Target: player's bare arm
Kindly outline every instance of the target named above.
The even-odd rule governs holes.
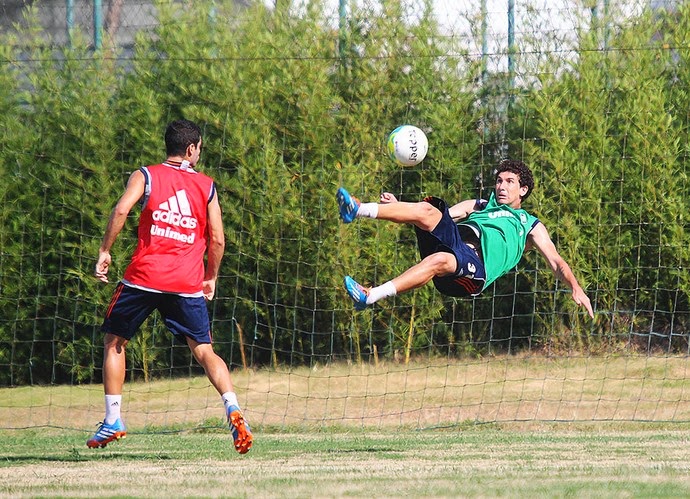
[[[456,204],[449,208],[449,213],[451,217],[454,221],[462,220],[468,217],[472,212],[477,211],[477,201],[473,199],[471,200],[466,200]]]
[[[99,255],[95,271],[95,276],[102,282],[108,282],[107,275],[111,261],[110,249],[121,231],[132,208],[139,200],[143,196],[145,187],[145,179],[143,173],[138,170],[131,174],[127,184],[126,190],[118,201],[110,216],[108,223],[99,251]]]
[[[539,222],[530,232],[527,239],[526,249],[536,248],[546,260],[556,277],[560,280],[564,281],[572,290],[572,299],[580,306],[584,306],[590,317],[594,318],[593,310],[589,299],[580,285],[566,261],[561,256],[558,252],[546,228],[543,223]]]
[[[225,247],[225,240],[221,209],[219,204],[217,191],[208,206],[208,238],[207,261],[203,284],[203,290],[204,296],[208,301],[214,298],[216,281]]]

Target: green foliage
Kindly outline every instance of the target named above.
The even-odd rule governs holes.
[[[529,151],[538,166],[539,182],[533,201],[567,261],[580,272],[585,287],[596,292],[597,308],[613,311],[611,316],[601,316],[593,329],[579,322],[564,323],[564,327],[572,329],[589,348],[611,336],[635,343],[634,333],[647,329],[661,333],[660,348],[674,349],[674,336],[687,330],[689,318],[674,314],[674,309],[687,310],[688,286],[684,282],[689,249],[686,217],[688,189],[683,144],[687,144],[687,127],[677,110],[688,106],[684,91],[679,94],[681,83],[672,73],[688,68],[657,39],[660,32],[674,37],[675,30],[668,23],[663,31],[658,18],[646,13],[610,39],[610,51],[596,50],[599,40],[591,33],[584,34],[578,44],[578,58],[564,74],[547,80],[525,100],[526,112],[538,124],[536,132],[539,142],[529,143]],[[548,310],[543,303],[537,305],[537,310]]]
[[[90,305],[87,323],[80,320],[85,301],[99,294],[93,283],[82,278],[90,273],[93,255],[98,245],[92,237],[101,230],[101,193],[108,194],[110,190],[103,174],[112,162],[116,149],[111,130],[109,104],[116,88],[117,72],[110,61],[88,54],[84,44],[76,40],[74,48],[48,49],[40,37],[34,15],[30,10],[27,17],[28,27],[22,42],[32,48],[26,57],[31,63],[19,66],[19,49],[10,39],[4,46],[7,51],[9,75],[17,82],[7,87],[14,94],[14,101],[7,103],[9,147],[1,153],[3,166],[13,174],[6,176],[3,222],[3,296],[0,306],[6,319],[0,332],[3,343],[11,341],[10,368],[2,373],[2,381],[11,383],[48,382],[70,378],[69,367],[64,371],[54,359],[63,357],[62,348],[90,334],[93,317]]]
[[[0,162],[6,180],[0,187],[0,384],[98,381],[101,350],[98,326],[112,288],[98,285],[90,276],[107,218],[132,170],[164,159],[162,136],[166,123],[181,116],[203,124],[205,144],[201,167],[217,180],[228,240],[216,300],[211,307],[219,352],[234,365],[249,360],[253,365],[310,364],[340,357],[360,362],[369,356],[432,353],[467,355],[519,350],[536,342],[548,347],[588,349],[641,339],[671,350],[684,348],[688,303],[687,159],[688,155],[688,52],[666,48],[688,46],[690,13],[683,7],[670,19],[645,15],[617,28],[602,51],[598,30],[582,31],[573,59],[540,58],[532,73],[542,79],[522,82],[521,94],[513,91],[505,74],[493,73],[480,89],[480,67],[454,39],[442,36],[428,0],[418,17],[409,18],[403,0],[384,0],[351,7],[345,34],[335,31],[320,2],[281,3],[275,11],[258,4],[240,12],[229,2],[195,2],[182,9],[168,3],[160,4],[157,30],[138,36],[133,58],[118,66],[115,51],[93,52],[76,32],[70,48],[55,49],[44,38],[31,8],[19,44],[7,36],[0,45],[0,127],[3,140]],[[539,215],[600,312],[593,326],[569,301],[539,257],[528,256],[515,273],[497,282],[482,299],[460,301],[442,297],[430,285],[357,315],[342,291],[342,277],[350,273],[365,284],[380,284],[404,271],[419,258],[412,229],[373,222],[345,226],[337,221],[334,192],[340,184],[367,202],[387,190],[406,202],[437,194],[451,203],[487,193],[493,182],[489,171],[507,150],[511,156],[524,158],[534,169],[538,186],[526,207]],[[189,352],[173,347],[161,324],[153,320],[146,333],[130,345],[133,376],[147,378],[175,365],[189,370]],[[413,123],[426,129],[432,148],[419,167],[400,169],[385,156],[385,134],[402,123]],[[112,281],[122,275],[135,242],[134,220],[122,233],[113,253]],[[653,330],[656,344],[640,333]]]

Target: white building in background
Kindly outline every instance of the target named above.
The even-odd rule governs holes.
[[[69,39],[69,26],[79,30],[88,38],[94,39],[94,25],[99,18],[103,36],[113,38],[116,45],[122,47],[132,47],[137,31],[154,29],[157,23],[156,9],[152,0],[0,0],[0,33],[6,33],[13,30],[16,23],[21,23],[27,8],[34,6],[37,10],[41,24],[54,43],[58,45],[65,44]],[[231,0],[238,8],[247,7],[251,0]],[[183,4],[191,0],[170,0],[171,2]]]
[[[42,26],[55,44],[65,44],[68,40],[68,24],[78,29],[87,37],[93,39],[95,19],[99,18],[104,36],[113,38],[116,45],[125,48],[132,46],[137,31],[154,29],[157,23],[156,9],[152,0],[0,0],[0,33],[11,31],[15,23],[21,23],[25,9],[30,6],[37,8]],[[602,13],[606,10],[606,5],[624,7],[622,11],[633,13],[646,8],[675,11],[682,0],[596,0],[586,9],[583,3],[566,0],[513,0],[515,23],[515,35],[519,38],[522,30],[528,29],[524,19],[542,18],[538,25],[543,29],[562,31],[574,30],[578,15],[593,8]],[[509,0],[433,0],[434,10],[439,20],[451,36],[467,38],[471,30],[471,20],[476,20],[483,1],[487,14],[488,38],[494,42],[490,52],[502,52],[508,36],[508,10]],[[339,0],[323,0],[337,25]],[[256,0],[217,0],[232,1],[239,8],[247,7]],[[367,1],[378,2],[382,0],[345,0],[349,6],[351,1],[366,5]],[[281,0],[263,0],[267,6],[272,7]],[[194,0],[168,0],[177,3],[184,4]],[[411,6],[418,0],[409,0]]]
[[[100,14],[102,32],[113,36],[117,45],[122,46],[131,45],[137,32],[142,29],[150,29],[156,23],[155,10],[152,1],[145,0],[0,0],[0,32],[12,31],[15,23],[22,23],[27,7],[34,7],[37,11],[40,22],[46,33],[55,44],[60,45],[67,43],[69,25],[83,33],[87,37],[93,39],[95,20]]]

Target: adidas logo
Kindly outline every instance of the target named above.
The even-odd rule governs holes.
[[[169,226],[159,226],[155,223],[151,225],[151,235],[175,240],[186,243],[193,244],[195,239],[195,233],[187,234],[176,231],[171,226],[179,228],[194,230],[198,224],[197,218],[193,217],[190,204],[187,196],[185,190],[178,190],[175,194],[159,205],[157,210],[153,211],[152,217],[155,222],[161,222]]]
[[[158,210],[155,210],[152,215],[154,221],[159,222],[167,223],[175,226],[189,229],[193,229],[197,227],[197,219],[192,216],[191,208],[185,190],[178,190],[175,194],[159,205]]]
[[[179,190],[165,202],[164,202],[159,205],[159,209],[170,212],[179,213],[186,216],[191,216],[191,210],[187,196],[185,190]]]

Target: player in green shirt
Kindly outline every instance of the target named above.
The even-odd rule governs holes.
[[[535,248],[541,253],[556,276],[571,288],[573,300],[593,317],[593,310],[589,299],[579,284],[569,266],[558,252],[544,224],[520,207],[533,189],[534,183],[531,170],[522,161],[504,160],[496,170],[495,189],[488,200],[466,200],[449,207],[440,198],[430,197],[418,203],[400,202],[390,193],[383,193],[378,203],[362,203],[341,187],[336,194],[341,219],[348,224],[356,218],[372,218],[415,225],[421,261],[390,281],[375,287],[365,288],[348,275],[344,280],[345,286],[358,311],[382,299],[420,287],[431,281],[440,292],[449,296],[476,296],[497,279],[515,267],[525,250]]]

